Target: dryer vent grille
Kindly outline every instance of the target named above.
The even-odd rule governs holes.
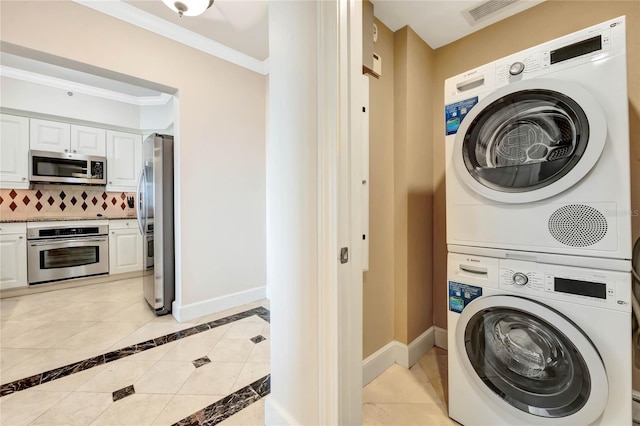
[[[548,223],[549,231],[556,240],[565,245],[575,247],[585,247],[593,245],[600,241],[607,234],[608,224],[606,218],[601,212],[590,206],[578,204],[572,204],[561,207],[550,216]]]

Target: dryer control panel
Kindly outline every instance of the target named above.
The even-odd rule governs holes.
[[[604,59],[608,57],[625,51],[626,32],[624,19],[620,17],[582,30],[517,53],[501,59],[495,62],[495,82],[498,87],[523,79],[539,77],[550,71],[555,71],[569,68],[579,65]]]
[[[630,309],[630,297],[631,289],[630,274],[626,273],[591,269],[511,260],[500,260],[498,279],[500,288],[518,293],[533,295],[595,306],[609,305],[609,308],[625,310]]]

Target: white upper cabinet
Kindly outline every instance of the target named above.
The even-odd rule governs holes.
[[[99,156],[106,157],[106,130],[92,127],[75,125],[71,125],[71,140],[70,147],[72,153],[79,153],[87,155]]]
[[[36,119],[30,119],[30,148],[33,150],[38,150],[63,153],[70,152],[70,143],[71,125],[66,123]]]
[[[107,191],[116,191],[135,192],[139,173],[142,167],[142,135],[113,131],[106,131],[107,144]]]
[[[0,188],[8,188],[25,189],[29,187],[28,174],[29,129],[29,119],[25,117],[16,116],[4,114],[0,114]]]
[[[97,128],[77,125],[67,123],[37,119],[30,119],[30,149],[53,152],[78,154],[98,156],[106,156],[106,146],[105,142],[106,134],[105,130]]]

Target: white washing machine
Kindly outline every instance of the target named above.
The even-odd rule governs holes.
[[[630,169],[626,64],[625,17],[620,17],[523,51],[448,79],[445,83],[445,96],[447,171],[447,240],[449,251],[466,253],[468,247],[496,248],[527,252],[541,252],[626,260],[620,264],[626,271],[630,269],[631,247]]]
[[[631,308],[630,304],[631,284],[630,273],[581,268],[450,253],[448,259],[448,340],[449,416],[463,425],[580,425],[625,426],[631,424]]]

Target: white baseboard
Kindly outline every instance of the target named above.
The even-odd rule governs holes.
[[[435,329],[435,346],[440,347],[438,348],[448,349],[448,344],[447,329],[446,329],[439,327],[434,327]]]
[[[408,346],[408,367],[412,366],[422,358],[428,351],[434,347],[435,343],[435,328],[436,327],[432,326],[418,337],[411,342]]]
[[[365,386],[381,374],[396,363],[401,364],[398,360],[402,361],[403,357],[405,360],[409,358],[403,355],[407,350],[407,346],[397,341],[392,341],[368,357],[363,362],[363,387]]]
[[[220,297],[209,299],[186,305],[178,306],[174,301],[172,305],[172,314],[178,322],[185,322],[203,316],[222,311],[242,305],[264,299],[266,298],[266,287],[259,287],[243,291]]]
[[[396,341],[392,341],[368,357],[363,362],[363,387],[365,386],[393,365],[398,364],[406,368],[410,368],[414,364],[432,348],[434,347],[435,341],[435,328],[431,327],[408,345]]]
[[[286,410],[279,404],[275,401],[272,395],[270,395],[265,398],[265,425],[268,426],[284,425],[291,426],[298,424]]]

